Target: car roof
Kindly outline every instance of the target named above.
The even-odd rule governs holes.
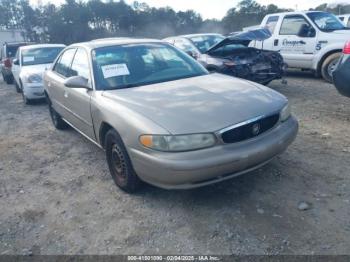
[[[269,16],[282,15],[298,15],[312,13],[329,13],[325,11],[293,11],[291,12],[286,12],[274,13],[266,15],[269,17]]]
[[[214,33],[199,33],[195,34],[192,34],[182,35],[171,37],[168,38],[174,38],[179,37],[188,38],[202,36],[223,36],[222,34]]]
[[[160,40],[154,39],[146,39],[148,38],[142,39],[131,38],[123,37],[119,37],[121,38],[116,38],[98,39],[87,42],[78,43],[70,45],[69,47],[84,47],[91,50],[94,49],[102,47],[119,45],[132,44],[140,44],[145,43],[143,44],[150,43],[167,43],[165,42]]]
[[[20,49],[23,50],[27,50],[36,48],[40,48],[57,47],[65,47],[65,45],[63,44],[32,44],[34,45],[29,45],[21,46]]]
[[[14,41],[12,42],[4,42],[3,45],[6,46],[4,45],[9,46],[16,46],[21,45],[36,44],[32,42],[18,41]]]

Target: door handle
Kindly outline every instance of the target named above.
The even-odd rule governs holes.
[[[279,41],[280,40],[276,39],[274,41],[274,46],[278,46]]]

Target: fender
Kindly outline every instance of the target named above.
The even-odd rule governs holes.
[[[319,69],[319,67],[326,57],[331,54],[337,52],[341,52],[344,46],[345,42],[344,40],[344,42],[340,42],[330,43],[324,44],[321,48],[315,55],[313,59],[312,68],[315,71]]]
[[[148,132],[156,134],[170,134],[170,132],[157,124],[142,114],[128,108],[126,102],[122,100],[118,101],[119,100],[103,96],[103,93],[109,91],[94,91],[91,101],[91,111],[93,124],[96,135],[96,142],[102,146],[104,142],[103,139],[100,135],[103,125],[107,124],[117,131],[123,139],[124,144],[128,147],[134,148],[139,145],[134,145],[135,141],[135,134],[138,134],[142,131],[149,130]],[[115,112],[123,112],[120,114],[115,114]]]

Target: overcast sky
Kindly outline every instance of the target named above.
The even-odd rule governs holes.
[[[203,18],[216,18],[220,19],[226,14],[227,10],[235,6],[240,0],[139,0],[139,2],[145,2],[152,6],[156,7],[169,6],[176,10],[185,10],[192,9],[196,11],[201,14]],[[315,7],[323,3],[328,3],[332,4],[336,2],[346,2],[350,0],[346,0],[282,0],[278,1],[274,0],[255,0],[263,5],[267,5],[272,3],[276,4],[276,1],[280,7],[296,9],[301,10],[306,10],[310,8]],[[57,4],[64,3],[64,0],[30,0],[30,3],[35,5],[39,2],[45,3],[49,2]],[[126,2],[130,3],[134,2],[134,0],[126,0]]]

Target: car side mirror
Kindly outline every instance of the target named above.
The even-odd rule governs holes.
[[[67,87],[72,88],[80,88],[91,89],[90,85],[89,84],[89,80],[81,76],[73,76],[68,78],[64,81],[64,85]]]
[[[191,51],[186,51],[187,54],[193,58],[197,59],[198,57],[198,56],[195,52]]]
[[[316,33],[315,29],[313,27],[306,24],[303,24],[300,29],[298,33],[298,36],[301,37],[315,37]]]
[[[14,60],[13,58],[13,64],[15,65],[19,65],[19,59],[15,58]]]

